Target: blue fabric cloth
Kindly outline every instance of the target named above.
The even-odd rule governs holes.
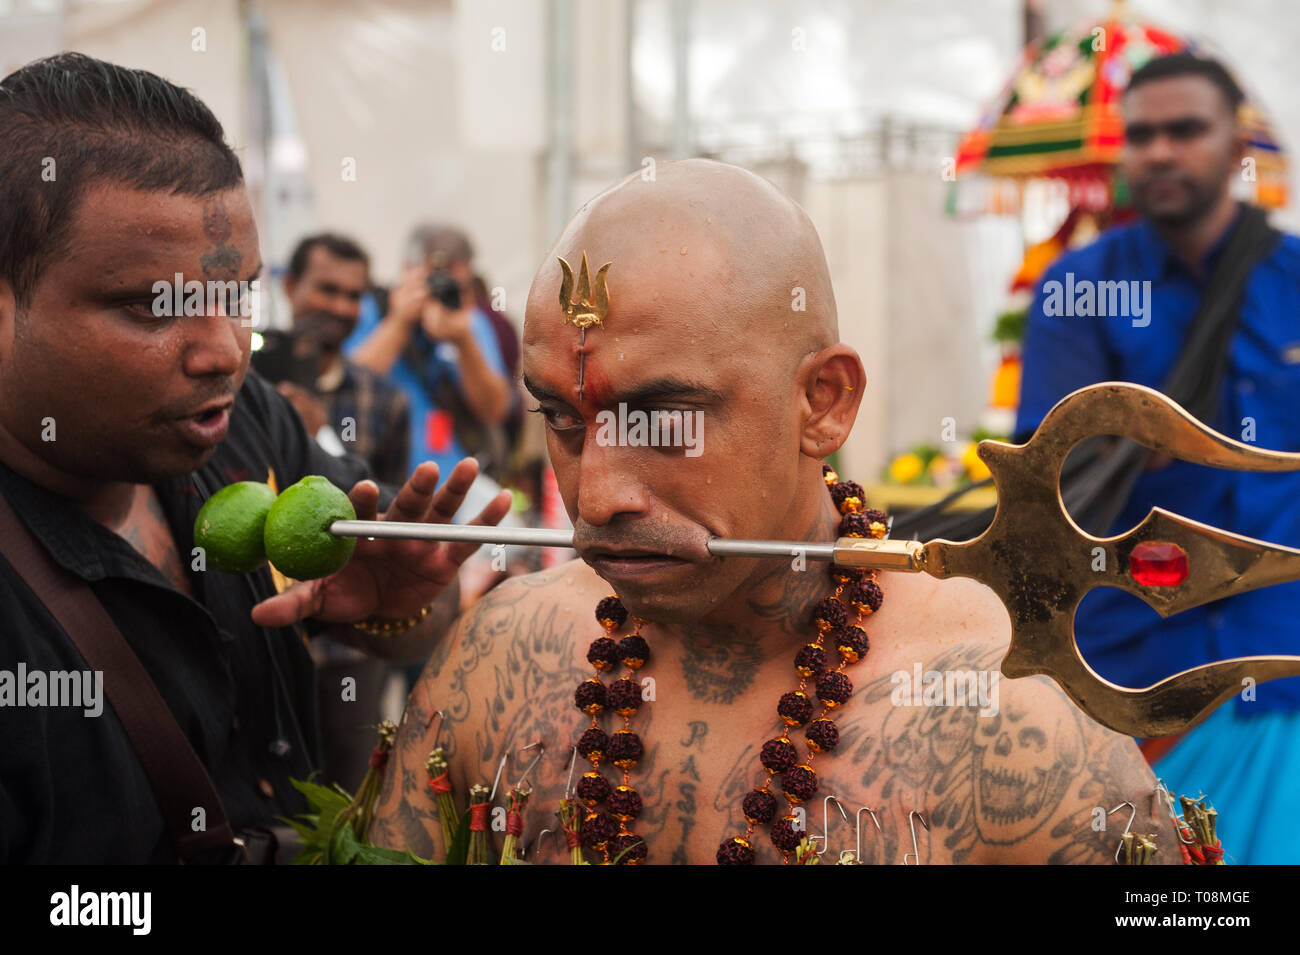
[[[1300,759],[1296,759],[1296,740],[1300,738],[1300,712],[1256,712],[1246,716],[1229,707],[1221,707],[1154,765],[1154,771],[1174,794],[1195,798],[1204,793],[1219,814],[1217,829],[1228,864],[1300,864],[1300,826],[1296,822],[1295,794],[1300,791]]]
[[[1107,231],[1091,245],[1062,255],[1045,273],[1030,311],[1024,350],[1021,400],[1015,440],[1024,441],[1059,398],[1083,386],[1105,380],[1128,380],[1159,389],[1182,348],[1210,272],[1227,236],[1209,253],[1199,276],[1186,268],[1146,221]],[[1300,581],[1264,588],[1182,612],[1163,621],[1144,601],[1111,587],[1096,588],[1084,597],[1076,616],[1076,636],[1085,658],[1103,677],[1125,686],[1143,687],[1190,667],[1233,657],[1266,654],[1300,654]],[[1208,423],[1227,435],[1275,450],[1300,451],[1300,238],[1288,235],[1253,269],[1246,284],[1238,329],[1233,339],[1217,419]],[[1154,505],[1247,536],[1294,547],[1300,546],[1300,473],[1257,473],[1212,469],[1176,461],[1168,467],[1143,474],[1110,533],[1119,534],[1137,525]],[[1059,308],[1043,308],[1057,281],[1064,287],[1115,280],[1150,283],[1144,315],[1061,316]],[[1241,713],[1300,709],[1300,677],[1259,684],[1255,701],[1235,701]]]
[[[410,458],[407,475],[422,461],[432,460],[438,464],[443,479],[467,453],[457,439],[448,414],[437,406],[434,399],[438,385],[443,376],[448,376],[459,386],[460,376],[454,344],[431,342],[418,328],[416,334],[425,358],[416,368],[403,353],[389,372],[389,379],[407,395],[410,408]],[[475,341],[487,364],[504,378],[508,376],[494,329],[485,313],[475,307],[471,319],[471,330]],[[343,346],[344,354],[350,356],[377,327],[382,319],[372,295],[363,296],[361,315],[358,324]]]

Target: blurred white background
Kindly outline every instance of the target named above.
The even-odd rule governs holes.
[[[410,227],[422,219],[457,223],[470,232],[488,285],[505,289],[505,308],[518,323],[532,273],[564,221],[586,198],[650,160],[708,154],[753,168],[795,195],[818,224],[835,280],[843,338],[862,352],[870,380],[858,426],[843,455],[845,472],[871,479],[892,451],[936,433],[946,415],[967,432],[984,405],[996,353],[987,336],[1030,232],[1044,228],[1013,216],[946,217],[942,164],[1012,72],[1029,24],[1048,33],[1109,12],[1112,0],[340,0],[0,0],[0,75],[43,55],[68,48],[157,73],[192,89],[214,109],[241,156],[260,219],[264,258],[276,269],[305,232],[328,228],[353,235],[371,250],[379,282],[394,278]],[[1300,122],[1294,38],[1300,34],[1300,4],[1283,0],[1129,0],[1129,11],[1175,32],[1209,41],[1271,116],[1284,148],[1296,143]],[[1284,228],[1300,225],[1293,206],[1273,215]]]

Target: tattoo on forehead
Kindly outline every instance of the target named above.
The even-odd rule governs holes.
[[[238,274],[242,261],[242,255],[229,241],[233,231],[232,223],[223,198],[213,196],[204,201],[202,219],[204,235],[213,244],[212,248],[201,256],[200,263],[206,279]]]

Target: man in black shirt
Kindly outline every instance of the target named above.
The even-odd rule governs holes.
[[[278,596],[267,567],[241,576],[203,568],[191,531],[198,508],[218,489],[237,480],[274,480],[281,490],[308,474],[322,474],[348,492],[360,519],[445,522],[459,505],[477,469],[463,460],[439,489],[436,466],[423,463],[401,489],[377,486],[361,458],[333,458],[314,445],[289,402],[248,367],[251,327],[239,297],[261,270],[256,230],[238,164],[211,112],[192,95],[152,75],[68,53],[28,65],[0,82],[0,322],[0,493],[53,560],[89,586],[143,665],[215,784],[233,828],[261,825],[305,808],[289,780],[312,772],[319,748],[306,634],[322,633],[396,660],[420,658],[455,610],[455,570],[475,547],[360,540],[349,566],[329,578],[296,584]],[[20,704],[0,699],[0,862],[158,862],[176,859],[150,786],[112,705],[89,717],[83,707]],[[25,571],[0,556],[0,673],[85,671],[86,661],[25,580]],[[200,314],[168,314],[172,282],[207,288]],[[406,620],[399,637],[373,637],[352,623]],[[498,522],[510,502],[503,493],[478,518]]]

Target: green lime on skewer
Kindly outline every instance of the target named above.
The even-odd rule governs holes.
[[[240,574],[251,572],[261,566],[267,559],[264,543],[264,525],[269,511],[276,498],[275,492],[265,482],[243,481],[222,488],[206,501],[196,517],[194,528],[194,545],[204,548],[206,559],[215,568],[229,573]]]
[[[349,561],[357,543],[355,537],[336,537],[327,530],[335,520],[356,520],[355,511],[347,495],[323,476],[309,475],[280,493],[267,513],[264,529],[265,553],[273,565],[283,574],[296,580],[309,580],[328,576],[342,569]]]

